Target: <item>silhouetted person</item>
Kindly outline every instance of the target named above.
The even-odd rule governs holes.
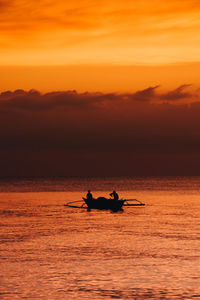
[[[115,190],[109,195],[112,196],[113,196],[114,200],[119,200],[119,197]]]
[[[92,200],[93,198],[92,194],[90,190],[88,190],[87,197],[88,200]]]

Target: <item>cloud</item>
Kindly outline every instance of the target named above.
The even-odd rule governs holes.
[[[14,110],[45,111],[57,109],[63,110],[82,111],[90,109],[102,111],[118,111],[119,107],[129,111],[134,107],[133,103],[144,104],[148,102],[155,102],[159,103],[164,100],[169,102],[177,100],[181,101],[187,99],[188,103],[194,100],[199,93],[188,92],[184,92],[185,89],[191,86],[185,84],[171,91],[164,93],[160,93],[156,92],[159,86],[149,87],[131,94],[99,93],[101,92],[91,93],[87,92],[78,94],[76,90],[51,92],[43,94],[36,90],[25,91],[21,89],[13,91],[5,91],[0,94],[0,108],[3,109]]]
[[[76,108],[77,110],[86,108],[99,107],[112,101],[120,100],[122,96],[119,96],[113,93],[104,94],[100,93],[81,93],[79,94],[75,91],[56,92],[52,92],[44,94],[40,94],[37,90],[31,90],[27,92],[23,90],[15,90],[14,92],[8,91],[2,92],[0,95],[0,107],[2,108],[17,109],[22,110],[20,109],[29,110],[49,110],[58,108],[62,107],[67,108]]]
[[[188,92],[184,92],[185,89],[191,86],[190,84],[185,84],[178,87],[178,88],[174,90],[167,93],[161,94],[160,97],[162,99],[170,101],[179,100],[187,98],[192,98],[193,96],[192,94]]]
[[[143,90],[137,92],[133,94],[132,94],[131,98],[134,100],[139,101],[150,101],[154,96],[155,98],[155,90],[160,86],[158,85],[156,86],[147,88]]]
[[[125,174],[129,175],[148,174],[163,174],[169,171],[170,167],[184,173],[184,169],[198,172],[198,162],[194,170],[194,159],[200,151],[200,101],[188,104],[180,101],[175,103],[167,100],[160,102],[160,95],[156,90],[159,86],[154,86],[132,94],[98,93],[78,93],[74,91],[61,91],[42,94],[38,91],[32,90],[28,91],[20,90],[4,92],[0,94],[0,161],[1,165],[0,176],[13,176],[18,174],[22,176],[87,175],[116,175]],[[177,94],[184,94],[184,85],[175,90]],[[169,91],[166,95],[171,95],[175,91]]]
[[[6,131],[13,123],[13,129],[17,118],[19,122],[16,126],[24,123],[24,129],[22,125],[22,131],[26,131],[27,127],[37,126],[40,124],[48,130],[51,122],[55,122],[55,127],[60,127],[62,131],[73,132],[74,128],[81,130],[86,129],[90,131],[101,133],[101,137],[106,136],[110,129],[110,134],[117,135],[126,130],[127,134],[130,131],[139,136],[143,129],[149,131],[158,118],[159,127],[166,122],[166,128],[171,128],[171,123],[164,119],[169,115],[168,109],[181,121],[187,119],[191,112],[195,104],[190,101],[194,99],[192,93],[186,93],[182,91],[190,85],[182,85],[176,89],[162,94],[155,92],[159,86],[150,87],[131,94],[99,93],[91,93],[87,92],[83,93],[78,93],[74,90],[70,91],[63,91],[51,92],[43,94],[35,90],[25,91],[23,90],[7,91],[0,93],[0,108],[1,122],[5,122],[4,127],[2,123],[1,132]],[[179,101],[179,105],[172,105],[170,100],[184,100],[186,97],[188,101],[186,103]],[[180,112],[186,116],[178,117]],[[178,126],[175,121],[174,129]],[[187,107],[190,102],[190,109]],[[115,134],[115,129],[119,130]],[[159,120],[162,115],[163,119]],[[139,130],[137,134],[137,127]],[[153,129],[157,132],[156,128]]]

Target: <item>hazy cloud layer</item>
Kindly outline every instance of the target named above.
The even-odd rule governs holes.
[[[200,103],[197,92],[188,92],[189,86],[183,85],[174,90],[167,93],[159,93],[158,85],[132,94],[79,93],[75,91],[55,92],[43,94],[34,90],[27,91],[21,90],[2,92],[0,96],[0,142],[1,176],[10,175],[16,175],[18,171],[21,176],[28,175],[84,175],[84,171],[88,175],[113,175],[118,169],[118,175],[159,174],[194,173],[200,173],[198,158],[200,147]]]
[[[157,98],[157,96],[155,90],[160,86],[156,86],[154,87],[150,87],[145,89],[141,91],[135,92],[137,93],[132,94],[132,98],[133,100],[142,101],[148,101],[152,99],[153,97]]]
[[[128,94],[102,93],[87,93],[89,92],[82,93],[78,93],[74,90],[75,91],[63,91],[53,92],[42,94],[36,90],[25,91],[20,89],[13,91],[15,92],[7,91],[0,93],[0,107],[3,108],[33,110],[48,110],[61,107],[69,108],[76,107],[77,110],[85,108],[102,108],[115,106],[116,102],[120,102],[122,107],[130,106],[130,102],[147,102],[154,101],[152,102],[162,103],[163,101],[167,102],[187,99],[188,104],[195,101],[198,99],[198,92],[190,92],[184,91],[192,85],[186,84],[166,93],[161,93],[157,92],[159,85],[153,87],[149,87],[143,90],[138,91],[134,93]]]
[[[165,94],[163,94],[159,97],[162,99],[169,100],[167,101],[172,100],[172,101],[186,98],[188,99],[193,97],[192,93],[186,92],[185,93],[185,89],[191,86],[192,85],[186,84],[188,85],[184,84],[186,85],[182,85],[176,89]]]

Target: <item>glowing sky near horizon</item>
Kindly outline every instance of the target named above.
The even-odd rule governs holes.
[[[133,65],[138,64],[153,65],[175,63],[188,63],[200,61],[200,2],[192,0],[166,0],[162,1],[156,0],[122,0],[84,0],[68,1],[60,0],[56,1],[48,0],[35,1],[31,0],[1,0],[0,9],[1,14],[0,23],[0,65],[68,65],[97,64],[114,65]]]

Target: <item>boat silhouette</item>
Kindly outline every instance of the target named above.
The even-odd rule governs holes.
[[[122,210],[123,205],[126,200],[120,200],[110,199],[103,197],[99,197],[96,199],[91,199],[83,198],[83,199],[86,204],[88,208],[89,209],[93,209],[108,210],[117,211]]]
[[[136,199],[122,199],[118,200],[102,197],[88,199],[83,197],[83,201],[81,200],[70,202],[69,202],[63,206],[65,206],[75,208],[85,208],[89,210],[93,209],[102,210],[110,210],[115,212],[124,210],[123,209],[123,206],[135,206],[133,207],[140,206],[145,206],[145,204],[140,201]],[[74,205],[75,203],[79,203],[81,204],[80,206]],[[128,203],[132,201],[137,202],[135,203]]]

